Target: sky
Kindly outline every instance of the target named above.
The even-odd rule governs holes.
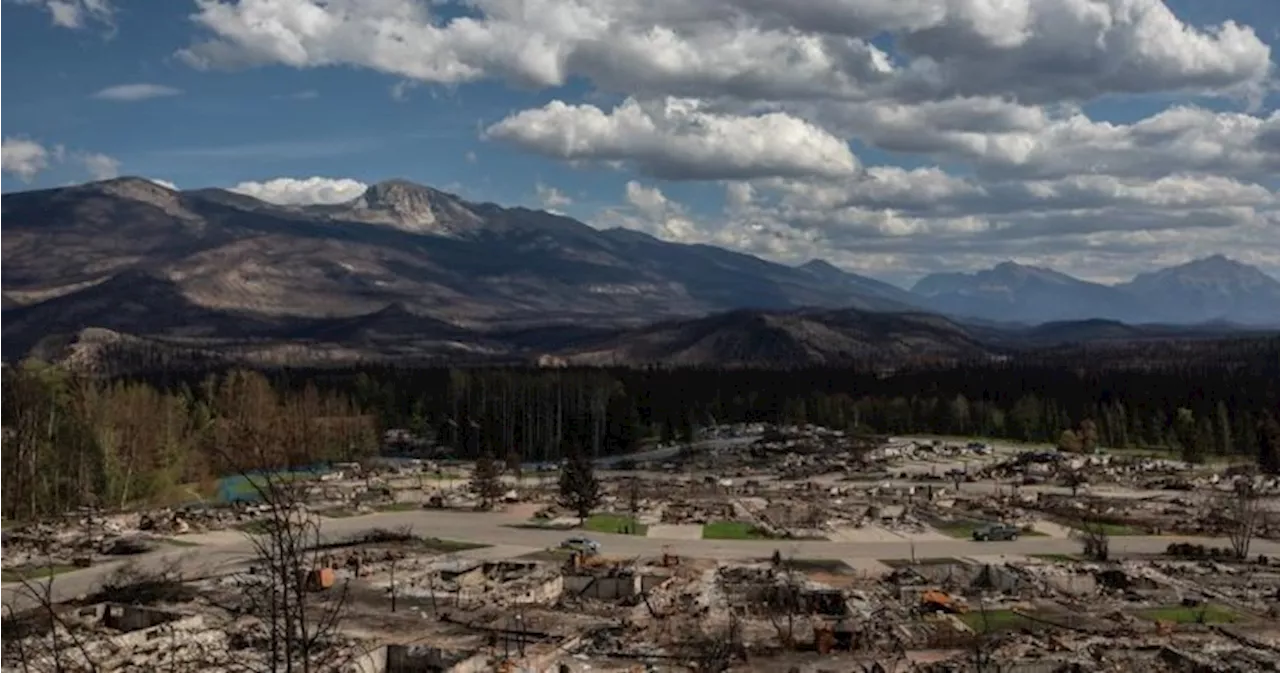
[[[632,227],[672,241],[714,244],[790,264],[821,257],[845,269],[905,285],[930,272],[978,269],[1009,259],[1105,282],[1125,281],[1137,272],[1220,253],[1280,276],[1280,123],[1274,45],[1280,45],[1280,0],[451,0],[2,0],[3,191],[54,187],[123,175],[141,176],[182,189],[220,186],[278,203],[320,203],[354,199],[369,183],[398,177],[456,193],[469,200],[551,209],[598,227]]]

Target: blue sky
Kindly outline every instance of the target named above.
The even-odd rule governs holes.
[[[846,268],[902,282],[931,271],[975,268],[1012,258],[1102,280],[1121,279],[1146,266],[1222,252],[1280,274],[1280,222],[1276,202],[1280,161],[1274,45],[1280,43],[1280,1],[1065,0],[1055,9],[1027,0],[996,17],[963,0],[811,0],[706,0],[703,14],[673,0],[635,6],[604,0],[474,0],[470,3],[356,0],[3,0],[5,191],[61,186],[113,174],[139,175],[185,187],[236,187],[272,201],[313,200],[320,181],[404,178],[500,204],[555,208],[598,226],[629,226],[674,240],[709,242],[792,263],[822,256]]]

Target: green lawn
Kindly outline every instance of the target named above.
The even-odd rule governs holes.
[[[988,610],[984,613],[974,607],[969,613],[958,615],[959,619],[967,625],[977,633],[985,633],[1008,630],[1019,628],[1032,622],[1024,617],[1009,609],[996,609]]]
[[[974,522],[964,521],[939,525],[935,527],[939,532],[955,538],[964,539],[972,539],[973,531],[987,524],[983,522]],[[1044,534],[1038,531],[1019,529],[1019,537],[1045,537]]]
[[[59,564],[53,564],[44,566],[29,566],[17,568],[4,569],[0,575],[0,581],[7,582],[18,582],[24,580],[39,580],[79,569],[73,565]]]
[[[437,538],[433,537],[420,538],[412,545],[429,550],[443,553],[463,551],[484,548],[491,546],[487,544]]]
[[[725,540],[755,540],[770,539],[768,535],[751,523],[732,521],[720,521],[705,524],[702,533],[702,539]]]
[[[1126,524],[1108,523],[1101,523],[1100,526],[1103,532],[1109,536],[1140,536],[1147,535],[1146,531],[1140,528]],[[1080,525],[1078,523],[1073,527],[1079,529]]]
[[[583,529],[595,532],[619,534],[629,534],[643,536],[647,534],[647,526],[636,521],[628,516],[613,514],[595,514],[587,519]]]
[[[1201,623],[1212,624],[1233,623],[1239,620],[1239,616],[1225,606],[1210,603],[1206,605],[1197,607],[1173,606],[1143,610],[1136,613],[1141,617],[1153,620],[1172,622],[1176,624],[1194,624]],[[1203,622],[1200,621],[1203,614]]]

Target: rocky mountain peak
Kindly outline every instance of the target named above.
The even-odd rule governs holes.
[[[364,193],[348,204],[346,216],[363,221],[385,224],[416,233],[455,234],[475,229],[483,223],[483,219],[471,210],[456,196],[404,180],[394,179],[376,183],[368,187]]]
[[[162,210],[168,214],[188,219],[196,217],[181,204],[181,193],[145,178],[128,176],[83,184],[78,188],[105,195],[148,204]]]

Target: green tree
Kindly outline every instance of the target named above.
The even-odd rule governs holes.
[[[1269,413],[1264,413],[1258,424],[1257,432],[1258,442],[1258,460],[1259,468],[1263,473],[1272,475],[1280,474],[1280,421],[1274,416]]]
[[[561,471],[559,483],[559,504],[577,514],[583,524],[601,501],[601,488],[594,472],[594,465],[581,446],[572,445],[564,448],[568,457]]]
[[[469,485],[470,489],[479,499],[478,507],[483,510],[490,510],[504,492],[500,477],[501,471],[498,463],[491,454],[486,452],[477,459]]]

